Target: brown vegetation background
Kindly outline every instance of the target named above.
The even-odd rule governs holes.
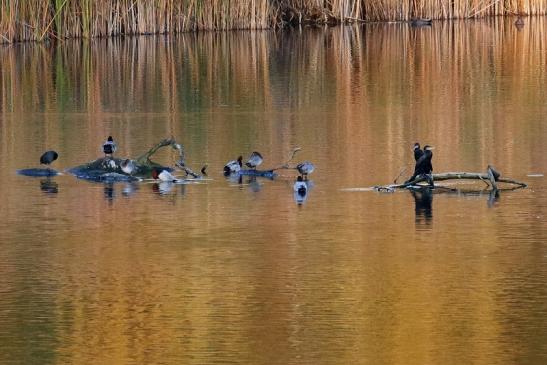
[[[281,27],[291,24],[306,24],[345,23],[359,21],[401,21],[418,18],[448,19],[520,14],[527,15],[547,14],[547,0],[403,0],[399,1],[385,0],[184,0],[0,0],[0,43],[83,37],[100,37],[120,35],[173,33],[202,30],[259,29]]]

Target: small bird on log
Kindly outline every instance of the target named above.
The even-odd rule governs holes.
[[[240,156],[235,160],[229,161],[224,167],[224,173],[227,175],[238,172],[241,170],[242,166],[242,156]]]
[[[52,151],[46,151],[40,158],[40,164],[46,165],[50,165],[53,161],[57,160],[58,156],[58,154],[56,151],[50,150]]]
[[[303,180],[307,180],[309,174],[313,172],[315,168],[313,164],[310,162],[306,162],[308,161],[298,164],[296,167],[299,172],[302,176]]]
[[[133,160],[127,159],[120,163],[120,166],[123,172],[129,175],[132,175],[136,168],[135,162]]]
[[[112,156],[117,149],[117,146],[112,137],[113,136],[109,136],[107,139],[107,140],[103,145],[103,151],[105,155],[105,159],[108,155]]]
[[[256,152],[253,152],[246,163],[246,166],[254,170],[263,162],[263,158],[261,154],[260,153],[255,151]]]

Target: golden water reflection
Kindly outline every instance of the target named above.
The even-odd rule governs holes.
[[[519,31],[508,21],[446,22],[425,29],[393,24],[286,32],[233,32],[101,40],[57,45],[25,44],[0,48],[0,202],[3,214],[0,233],[0,362],[99,363],[471,363],[541,363],[546,360],[547,276],[547,191],[544,179],[525,176],[547,171],[546,124],[547,49],[544,18],[536,18]],[[42,181],[15,176],[16,169],[35,166],[41,151],[53,147],[61,154],[56,168],[67,168],[99,156],[101,142],[111,133],[118,140],[121,156],[135,156],[164,136],[174,135],[186,146],[192,166],[209,163],[212,180],[200,185],[178,186],[163,196],[151,184],[102,186],[63,176],[55,177],[57,193]],[[434,169],[481,171],[491,162],[505,175],[530,182],[530,189],[503,194],[493,201],[488,194],[415,196],[407,192],[384,194],[339,190],[390,182],[412,158],[410,148],[416,140],[435,145]],[[265,165],[279,164],[295,144],[304,148],[298,159],[313,161],[317,166],[308,200],[301,207],[293,202],[291,173],[284,173],[280,179],[240,185],[221,177],[220,169],[226,161],[258,148],[266,156]],[[163,151],[159,159],[168,164],[175,157]]]

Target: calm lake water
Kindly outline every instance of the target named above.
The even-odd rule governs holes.
[[[308,29],[283,32],[233,32],[66,42],[56,45],[30,43],[0,46],[0,363],[97,363],[392,364],[538,364],[547,362],[547,179],[547,18],[533,18],[519,32],[509,20],[434,23],[433,27],[411,28],[405,24],[381,24],[352,28]],[[61,154],[54,167],[61,170],[101,157],[101,144],[110,133],[119,142],[118,156],[137,156],[161,139],[173,135],[186,147],[189,165],[195,169],[208,162],[210,179],[200,184],[178,185],[171,190],[151,183],[106,185],[79,180],[68,174],[49,180],[16,175],[16,169],[37,167],[40,154],[50,148]],[[402,168],[413,169],[412,143],[434,144],[434,171],[484,171],[490,162],[507,177],[528,182],[529,188],[491,196],[487,193],[416,195],[406,192],[344,191],[392,182]],[[264,167],[280,165],[295,145],[303,148],[294,161],[314,161],[313,186],[303,206],[295,203],[292,186],[296,174],[285,170],[277,180],[231,181],[221,175],[224,162],[259,149],[265,157]],[[155,160],[170,165],[176,157],[166,149]],[[483,189],[484,184],[466,184],[467,188]]]

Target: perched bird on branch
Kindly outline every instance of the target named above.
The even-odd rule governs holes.
[[[417,142],[416,141],[413,148],[415,161],[419,161],[418,160],[423,154],[424,153],[422,149],[421,151],[420,144]]]
[[[117,149],[117,146],[112,137],[113,136],[109,136],[107,139],[107,140],[103,145],[103,151],[105,155],[105,159],[108,155],[112,156]]]
[[[257,166],[258,166],[263,163],[263,158],[261,154],[260,153],[255,151],[256,152],[253,152],[246,163],[246,166],[250,168],[251,169],[255,170]]]
[[[428,145],[425,145],[422,154],[416,161],[414,173],[405,183],[413,182],[416,178],[422,175],[426,177],[430,185],[433,186],[433,180],[431,175],[433,170],[432,163],[432,159],[433,155],[432,151],[433,147]],[[416,144],[415,146],[415,158],[416,156]]]
[[[136,168],[135,162],[133,160],[127,159],[120,163],[120,166],[123,172],[129,175],[132,175]]]

